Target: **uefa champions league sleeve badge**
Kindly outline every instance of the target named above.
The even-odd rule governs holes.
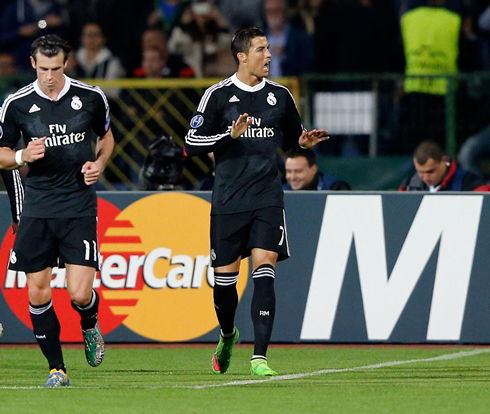
[[[204,120],[203,116],[199,114],[193,117],[190,122],[190,126],[195,129],[200,127],[204,122]]]

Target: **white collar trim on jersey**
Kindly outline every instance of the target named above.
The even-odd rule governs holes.
[[[231,79],[235,86],[247,92],[255,92],[261,90],[265,85],[265,78],[263,78],[261,82],[255,86],[251,86],[246,84],[238,79],[236,72],[235,74],[231,76]]]
[[[65,95],[66,95],[70,88],[71,82],[71,78],[67,77],[69,76],[64,75],[65,81],[64,87],[63,88],[58,95],[57,100],[59,100]],[[43,98],[53,101],[53,99],[52,99],[43,92],[39,86],[38,82],[40,81],[36,80],[34,83],[34,89],[37,94]]]

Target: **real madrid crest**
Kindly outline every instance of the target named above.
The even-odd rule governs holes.
[[[273,92],[269,92],[267,97],[267,101],[269,105],[273,106],[276,105],[277,101],[277,100]]]
[[[73,96],[72,98],[71,105],[72,109],[76,110],[80,110],[82,108],[83,104],[79,97],[77,96]]]

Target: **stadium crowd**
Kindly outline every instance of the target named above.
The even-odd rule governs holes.
[[[1,83],[0,102],[13,90],[21,86],[18,75],[33,76],[29,61],[29,46],[36,37],[52,33],[67,39],[74,49],[65,72],[71,77],[86,79],[146,78],[150,79],[228,77],[237,69],[229,51],[230,42],[235,31],[247,26],[256,26],[265,30],[273,57],[269,77],[298,76],[311,73],[414,73],[415,57],[427,54],[429,60],[422,63],[432,67],[426,74],[469,72],[490,70],[490,0],[157,0],[7,0],[0,3],[0,78],[10,79],[10,84]],[[411,154],[416,145],[431,138],[444,147],[446,136],[444,118],[447,90],[442,81],[434,81],[431,85],[409,82],[397,86],[383,110],[383,89],[380,94],[379,155]],[[123,99],[126,111],[115,116],[130,130],[131,119],[144,117],[132,93],[114,88],[103,88],[110,100]],[[413,32],[432,34],[430,30],[419,30],[424,21],[429,21],[433,31],[438,33],[438,42],[451,51],[441,58],[437,48],[423,39],[414,39]],[[478,85],[470,85],[457,96],[470,117],[474,111],[473,95],[482,93]],[[151,119],[147,125],[152,137],[138,135],[137,139],[146,148],[167,132]],[[326,155],[344,155],[352,137],[344,137],[319,151],[327,151]],[[171,113],[161,111],[159,115],[180,139],[184,130]],[[457,136],[459,147],[469,135],[474,135],[488,125],[477,122]],[[126,149],[137,164],[143,165],[142,155],[130,144]],[[121,162],[121,171],[136,183],[139,171],[124,171],[125,165]],[[143,92],[137,96],[149,101],[157,101],[159,97]],[[199,99],[191,90],[184,93],[193,104]],[[189,108],[175,106],[186,118],[190,116]],[[365,148],[356,148],[354,154],[365,152]],[[206,157],[202,162],[211,167],[210,161]],[[116,112],[118,105],[111,105]]]
[[[180,55],[198,76],[226,76],[235,69],[229,55],[229,44],[232,34],[238,29],[252,25],[265,29],[276,61],[272,69],[271,77],[298,75],[309,72],[391,72],[404,70],[403,50],[400,23],[406,13],[423,6],[443,7],[461,17],[461,53],[459,65],[462,70],[489,69],[490,9],[488,0],[209,0],[141,0],[137,2],[130,0],[6,0],[0,6],[0,50],[14,56],[17,71],[29,70],[29,46],[36,37],[44,34],[55,33],[69,40],[77,52],[74,56],[82,74],[102,78],[106,73],[94,69],[95,61],[109,60],[106,77],[132,77],[139,66],[144,49],[140,40],[147,29],[161,29],[168,40],[169,53]],[[87,59],[87,49],[92,51]]]

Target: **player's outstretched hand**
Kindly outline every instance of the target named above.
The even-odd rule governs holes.
[[[82,172],[84,176],[84,181],[87,186],[94,185],[97,181],[101,172],[101,171],[97,163],[95,162],[87,161],[82,167],[81,173]]]
[[[23,161],[30,163],[35,161],[44,157],[46,149],[45,144],[45,137],[39,139],[31,141],[23,151],[22,156]]]
[[[318,144],[318,143],[329,139],[328,131],[322,129],[318,130],[314,129],[310,131],[303,131],[303,132],[299,140],[299,145],[304,148],[311,148]]]
[[[251,118],[247,121],[248,115],[249,114],[245,113],[241,115],[240,115],[237,121],[232,121],[231,137],[234,139],[238,138],[239,136],[243,134],[252,123],[252,118]]]

